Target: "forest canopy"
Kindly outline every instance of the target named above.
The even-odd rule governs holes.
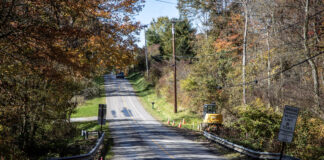
[[[124,67],[133,62],[132,50],[136,49],[135,44],[136,40],[135,36],[140,28],[139,22],[135,22],[132,16],[141,10],[144,0],[122,0],[118,1],[102,0],[91,1],[87,0],[5,0],[0,2],[0,136],[0,155],[7,159],[35,158],[57,150],[57,146],[62,144],[71,131],[71,127],[67,120],[76,106],[70,99],[89,85],[87,80],[104,73],[107,68],[118,67]]]
[[[175,32],[175,52],[177,73],[176,77],[177,89],[177,103],[181,111],[190,111],[201,116],[203,105],[213,103],[220,107],[219,113],[224,115],[224,124],[232,134],[240,134],[236,140],[267,151],[279,152],[277,137],[284,105],[290,105],[300,108],[300,114],[297,124],[294,140],[288,148],[286,153],[302,159],[321,159],[324,152],[324,134],[324,33],[324,0],[318,0],[178,0],[177,6],[180,14],[179,18],[175,25],[185,22],[189,27],[181,28],[181,32]],[[171,104],[175,104],[174,79],[174,61],[167,56],[171,56],[172,47],[170,30],[171,26],[167,17],[160,17],[153,20],[147,32],[147,38],[149,61],[149,73],[146,80],[153,84],[156,95],[167,100]],[[182,49],[181,44],[186,44],[188,50]],[[192,27],[192,22],[199,23]],[[225,139],[233,138],[229,136]]]

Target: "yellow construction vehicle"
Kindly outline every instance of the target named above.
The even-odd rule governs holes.
[[[211,103],[213,104],[205,104],[203,110],[203,118],[204,116],[203,122],[203,126],[206,130],[206,127],[209,131],[209,128],[219,128],[222,124],[223,121],[223,117],[215,103]]]

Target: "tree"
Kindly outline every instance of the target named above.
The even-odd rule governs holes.
[[[148,41],[148,45],[151,46],[154,44],[156,44],[160,45],[160,53],[162,57],[166,58],[170,58],[172,54],[172,48],[171,41],[170,41],[172,37],[171,28],[171,21],[166,17],[159,17],[156,22],[154,19],[146,33]],[[192,27],[188,19],[182,19],[184,20],[179,19],[175,25],[175,33],[176,41],[175,39],[176,47],[176,55],[183,59],[185,57],[190,58],[194,56],[193,49],[193,45],[195,33],[196,32]]]
[[[195,0],[179,0],[178,4],[178,8],[181,16],[190,19],[190,20],[197,19],[201,22],[202,26],[203,34],[204,32],[207,38],[209,34],[218,34],[219,32],[218,28],[223,26],[223,21],[218,18],[227,13],[228,7],[228,0],[209,0],[205,1]]]
[[[305,20],[303,28],[304,49],[305,51],[304,53],[306,58],[308,59],[308,64],[310,65],[313,78],[314,92],[315,94],[314,99],[317,106],[317,112],[324,112],[320,110],[320,96],[319,83],[318,70],[316,65],[313,59],[310,59],[311,54],[308,42],[309,38],[308,39],[309,29],[308,30],[309,22],[309,0],[306,0],[305,5]]]
[[[247,39],[248,22],[248,0],[245,0],[243,3],[244,9],[244,13],[245,19],[244,28],[243,45],[243,49],[242,66],[242,76],[243,92],[243,104],[246,104],[246,83],[245,85],[246,81],[245,77],[246,75],[245,71],[246,63],[246,55]]]
[[[76,0],[66,1],[41,1],[13,0],[0,2],[0,94],[0,133],[7,136],[0,136],[0,155],[7,159],[35,159],[51,151],[56,151],[60,148],[64,149],[65,139],[72,135],[72,126],[66,120],[73,111],[76,106],[70,101],[73,96],[80,93],[89,84],[83,83],[87,79],[103,73],[106,67],[115,66],[125,66],[132,62],[131,48],[135,47],[135,35],[139,27],[139,23],[131,21],[130,16],[141,9],[142,0],[102,1],[80,1]]]

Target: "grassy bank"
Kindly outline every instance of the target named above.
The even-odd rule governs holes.
[[[86,101],[83,105],[78,106],[75,113],[71,115],[72,118],[83,117],[88,117],[97,116],[98,114],[98,108],[99,104],[106,104],[106,97],[97,97],[87,100]]]
[[[99,76],[101,77],[95,77],[93,80],[94,83],[99,87],[100,93],[96,96],[89,98],[87,98],[85,102],[77,107],[76,110],[76,112],[71,115],[72,118],[87,117],[97,116],[98,114],[98,108],[99,104],[106,104],[106,100],[104,86],[104,80],[103,76]]]
[[[70,153],[69,152],[69,156],[72,155],[77,155],[87,153],[93,148],[98,137],[96,136],[89,136],[89,140],[85,140],[81,135],[81,131],[83,130],[90,131],[99,131],[100,129],[100,125],[95,121],[91,121],[93,122],[83,122],[73,123],[73,124],[76,129],[75,133],[76,133],[74,138],[70,140],[71,149],[72,148],[77,148],[78,152]],[[99,95],[86,99],[85,103],[77,107],[76,112],[70,116],[73,118],[78,117],[86,117],[97,116],[98,114],[98,108],[99,104],[106,104],[106,99],[104,87],[104,80],[103,76],[99,76],[101,77],[94,77],[93,82],[99,87],[100,91]],[[111,148],[113,144],[112,139],[111,139],[109,134],[108,123],[102,127],[102,128],[105,133],[105,137],[104,139],[103,146],[100,151],[99,157],[106,157],[103,159],[111,159],[113,155]]]
[[[146,82],[143,75],[139,73],[132,73],[134,74],[130,74],[127,78],[129,80],[133,87],[136,94],[139,98],[146,110],[157,119],[161,121],[166,124],[169,118],[171,125],[174,120],[176,125],[178,125],[180,121],[186,120],[184,125],[182,124],[183,127],[186,128],[197,130],[197,124],[200,124],[202,121],[202,117],[185,109],[178,106],[178,112],[176,115],[174,112],[174,105],[170,103],[167,102],[165,98],[161,97],[159,97],[155,94],[154,87],[150,84]],[[152,102],[154,102],[154,108],[152,108]]]

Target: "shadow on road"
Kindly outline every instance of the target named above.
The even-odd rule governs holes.
[[[114,140],[114,154],[116,158],[126,157],[132,159],[135,155],[136,159],[171,159],[171,157],[175,157],[175,159],[215,159],[222,160],[222,154],[214,151],[209,150],[204,147],[198,143],[184,138],[177,133],[178,132],[167,127],[161,126],[161,124],[148,121],[143,121],[128,119],[115,119],[113,120],[109,120],[111,135]]]
[[[124,107],[123,106],[123,110],[120,111],[124,114],[125,117],[133,117],[132,111]]]

